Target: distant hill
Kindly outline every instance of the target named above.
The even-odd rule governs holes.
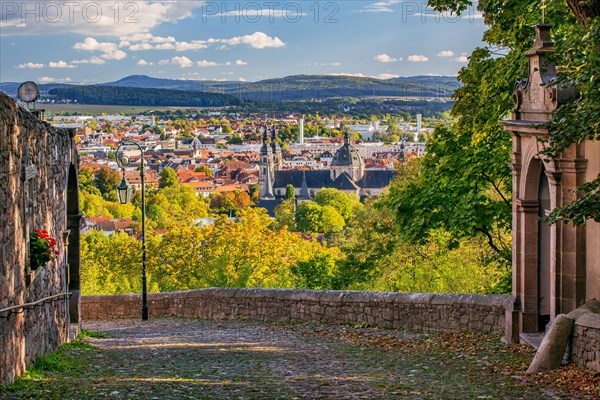
[[[57,101],[63,101],[67,100],[81,104],[119,105],[138,106],[170,106],[193,107],[216,107],[238,105],[242,102],[234,96],[221,94],[196,91],[131,87],[93,86],[75,86],[67,88],[56,88],[49,91],[49,95]]]
[[[239,87],[242,83],[235,81],[221,81],[187,80],[155,78],[144,75],[131,75],[114,82],[102,83],[96,85],[101,86],[130,87],[164,89],[183,90],[200,91],[207,92],[222,93],[231,88]]]
[[[366,77],[319,75],[297,75],[283,78],[270,79],[249,83],[243,86],[226,92],[234,95],[243,100],[278,101],[312,99],[322,99],[334,97],[366,97],[379,96],[417,98],[450,97],[459,84],[454,77],[424,77],[398,78],[385,80]]]
[[[4,82],[0,84],[0,91],[3,92],[9,96],[16,98],[18,89],[21,84],[20,82]],[[40,96],[46,96],[50,90],[57,88],[62,88],[74,86],[74,85],[65,84],[59,83],[51,83],[47,84],[38,84],[40,92]]]
[[[227,97],[206,97],[209,93],[220,95],[230,95],[242,100],[269,102],[276,102],[302,100],[320,100],[347,97],[359,98],[376,97],[392,97],[410,100],[425,100],[435,98],[449,98],[454,90],[461,85],[455,77],[443,76],[424,76],[402,77],[384,80],[366,77],[319,75],[298,75],[252,82],[183,80],[155,78],[144,75],[131,75],[117,81],[85,86],[61,84],[40,84],[41,95],[48,95],[50,91],[56,96],[60,96],[83,103],[92,104],[117,104],[116,101],[127,101],[127,105],[159,105],[168,100],[173,105],[180,105],[192,101],[187,107],[207,101],[230,104],[233,100]],[[0,84],[0,90],[14,97],[20,83],[8,82]],[[160,91],[139,92],[135,89],[151,89]],[[123,88],[119,93],[114,89],[102,90],[102,88]],[[72,89],[72,91],[53,91],[62,88]],[[77,88],[96,88],[95,90],[87,89],[78,90]],[[171,90],[178,93],[169,93],[164,90]],[[192,91],[196,94],[185,94]],[[112,96],[117,93],[117,97]]]

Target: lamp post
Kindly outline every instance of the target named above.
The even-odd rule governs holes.
[[[122,147],[131,146],[136,146],[139,150],[141,154],[141,166],[140,170],[142,197],[142,283],[142,320],[148,320],[147,287],[146,264],[146,256],[145,215],[145,183],[144,160],[144,153],[140,145],[135,141],[124,139],[119,145],[116,156],[117,164],[121,167],[123,174],[120,184],[116,186],[118,197],[121,204],[130,203],[133,195],[133,186],[127,182],[125,175],[125,169],[130,165],[130,161],[128,157],[124,156],[119,157],[120,151]]]

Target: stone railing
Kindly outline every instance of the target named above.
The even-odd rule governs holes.
[[[367,323],[371,325],[404,328],[417,328],[455,331],[468,330],[503,332],[506,311],[510,304],[510,296],[489,295],[433,294],[344,291],[328,291],[268,289],[208,288],[181,292],[150,294],[148,300],[150,317],[169,316],[194,317],[206,319],[225,319],[244,318],[269,321],[315,321],[335,323]],[[109,296],[86,296],[82,298],[82,319],[137,318],[141,316],[141,295],[113,295]]]

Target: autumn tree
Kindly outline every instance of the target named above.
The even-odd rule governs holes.
[[[275,220],[273,225],[273,229],[278,230],[282,229],[283,227],[287,227],[288,230],[292,231],[296,231],[295,214],[295,206],[292,200],[285,200],[277,205],[274,210]]]
[[[79,169],[79,187],[81,192],[85,191],[91,194],[95,194],[100,195],[100,191],[98,189],[95,185],[95,176],[94,172],[91,168],[87,167]]]
[[[161,171],[159,179],[159,188],[164,188],[176,185],[178,182],[178,176],[176,172],[172,168],[168,167],[166,167]]]

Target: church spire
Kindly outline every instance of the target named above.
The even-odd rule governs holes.
[[[306,177],[306,172],[307,171],[303,170],[303,178],[301,188],[299,193],[298,200],[310,200],[311,198],[308,188]]]
[[[273,193],[273,185],[270,168],[270,163],[268,160],[267,162],[265,174],[265,178],[262,198],[265,199],[270,200],[275,199],[275,197]]]

